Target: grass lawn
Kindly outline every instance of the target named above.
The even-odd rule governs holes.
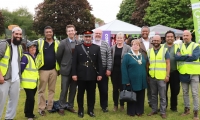
[[[147,119],[154,120],[161,120],[160,114],[159,114],[152,116],[147,116],[148,113],[151,112],[151,108],[149,108],[148,103],[146,98],[145,101],[145,112],[143,116],[141,117],[136,117],[138,116],[132,117],[130,117],[126,115],[126,106],[125,104],[125,109],[123,112],[119,111],[115,112],[112,111],[113,107],[112,92],[112,86],[110,80],[109,83],[109,99],[108,106],[109,112],[107,113],[103,113],[99,104],[99,93],[97,88],[96,97],[96,102],[94,112],[96,116],[95,118],[92,118],[87,115],[87,113],[86,96],[85,99],[84,106],[85,110],[85,114],[83,120],[95,120],[93,119],[102,120],[133,120],[131,119],[138,120],[149,120]],[[36,102],[34,112],[37,117],[37,120],[75,120],[80,119],[82,118],[78,118],[77,114],[74,114],[67,111],[65,111],[65,116],[60,116],[59,114],[55,113],[50,114],[47,112],[46,111],[47,115],[43,117],[41,116],[37,113],[38,107],[37,103],[38,99],[38,95],[37,92],[35,98]],[[178,112],[171,112],[169,108],[169,106],[167,110],[167,120],[192,120],[193,118],[193,105],[192,103],[191,105],[191,114],[187,116],[183,117],[180,116],[184,109],[183,99],[182,92],[182,87],[178,99]],[[18,105],[17,112],[15,119],[16,120],[26,120],[26,118],[24,116],[24,110],[25,94],[24,90],[21,90],[20,93],[20,97]],[[54,100],[58,100],[59,99],[60,91],[60,77],[59,77],[56,84],[56,93],[54,99]],[[77,102],[75,98],[75,110],[78,110],[77,106]],[[191,93],[190,94],[190,98],[191,104],[192,102]],[[3,119],[5,114],[5,110],[4,108],[4,113],[2,119]]]

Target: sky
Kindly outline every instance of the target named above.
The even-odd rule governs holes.
[[[94,16],[103,20],[107,23],[112,21],[116,19],[116,16],[119,11],[119,7],[122,1],[123,0],[88,0],[93,9],[94,10],[90,12],[94,15]],[[0,9],[2,8],[6,8],[10,11],[12,11],[20,7],[24,7],[28,8],[29,12],[33,13],[32,14],[36,13],[34,12],[34,8],[40,3],[44,1],[42,0],[0,0]]]

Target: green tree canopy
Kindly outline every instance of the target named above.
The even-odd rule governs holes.
[[[125,22],[131,23],[131,18],[132,14],[135,10],[136,6],[135,5],[135,0],[123,0],[120,6],[120,8],[119,12],[116,17],[118,17],[116,18]]]
[[[11,12],[6,9],[1,9],[0,11],[1,11],[4,18],[5,24],[4,23],[4,28],[8,28],[9,25],[17,25],[23,29],[24,31],[22,32],[25,32],[25,35],[29,36],[27,37],[31,37],[31,36],[35,38],[36,38],[36,35],[33,30],[33,15],[29,12],[27,8],[23,7],[20,8],[15,10],[16,11]]]
[[[66,26],[66,25],[71,24],[75,25],[77,32],[80,33],[85,30],[87,29],[91,29],[90,30],[95,28],[95,18],[91,13],[92,8],[88,2],[87,0],[45,0],[45,1],[41,3],[35,8],[36,14],[34,20],[34,28],[37,33],[42,34],[43,34],[45,26],[50,26],[54,28],[54,32],[56,35],[65,36],[66,34],[65,30]]]
[[[185,29],[193,29],[193,25],[192,12],[190,5],[190,0],[150,0],[149,2],[149,6],[146,10],[146,14],[144,18],[145,22],[146,22],[152,26],[155,25],[160,24],[171,27],[184,30]]]
[[[4,19],[2,14],[0,10],[0,34],[1,36],[4,32]]]
[[[103,20],[99,18],[95,18],[95,23],[104,23],[104,20]]]

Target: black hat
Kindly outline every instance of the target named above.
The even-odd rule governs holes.
[[[81,33],[85,36],[92,36],[93,35],[93,31],[89,30],[87,30]]]

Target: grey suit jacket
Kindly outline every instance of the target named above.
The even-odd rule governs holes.
[[[72,56],[73,56],[72,54],[71,43],[70,43],[68,38],[67,38],[63,40],[62,40],[59,45],[58,48],[58,50],[56,56],[57,61],[60,67],[60,74],[66,76],[70,75],[71,71],[72,63]],[[75,40],[76,45],[81,44],[78,40]]]
[[[139,39],[140,40],[140,50],[138,51],[144,55],[145,59],[147,58],[147,52],[146,49],[142,40],[142,38]],[[151,49],[153,47],[151,43],[151,41],[149,45],[149,49]],[[150,41],[150,40],[149,41]]]
[[[131,51],[131,49],[129,45],[124,44],[122,49],[121,60],[121,64],[124,56],[124,55],[130,51]],[[112,62],[112,70],[113,68],[114,62],[114,58],[116,45],[113,45],[111,48]]]

